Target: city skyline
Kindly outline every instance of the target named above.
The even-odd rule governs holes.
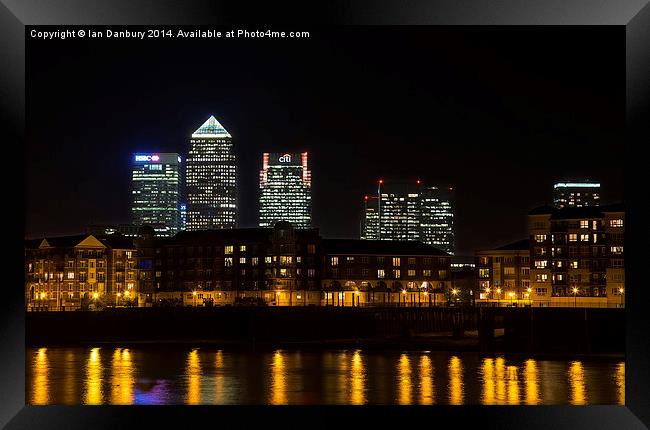
[[[532,30],[511,39],[507,33],[438,28],[393,32],[386,28],[369,35],[353,28],[313,34],[308,41],[274,41],[274,50],[242,41],[184,43],[173,40],[146,40],[146,56],[141,56],[141,46],[115,41],[95,41],[91,51],[83,40],[44,43],[31,39],[27,57],[27,79],[33,92],[28,113],[26,237],[73,234],[88,224],[120,224],[129,219],[128,157],[135,152],[157,151],[186,153],[187,137],[197,128],[196,122],[212,112],[236,138],[238,167],[242,173],[238,186],[244,198],[240,200],[241,227],[254,227],[258,220],[257,198],[259,159],[262,152],[309,152],[313,177],[313,223],[325,237],[355,238],[359,233],[359,198],[370,191],[364,186],[382,177],[419,178],[429,184],[453,184],[456,197],[457,255],[464,255],[523,237],[526,227],[522,215],[535,206],[552,203],[552,184],[563,177],[586,177],[602,183],[601,200],[605,203],[623,200],[622,133],[625,123],[616,106],[624,105],[624,88],[615,84],[624,69],[606,60],[617,51],[606,30],[568,39],[568,28],[544,37]],[[190,68],[169,59],[198,57],[216,42],[227,67],[210,67],[218,60],[206,60],[205,68]],[[405,66],[396,69],[383,59],[387,49],[396,53]],[[71,209],[64,214],[52,210],[62,205]],[[94,79],[115,84],[95,86]],[[271,62],[276,65],[270,70],[259,68]],[[490,235],[475,235],[475,231],[491,231]],[[429,40],[445,40],[439,44],[429,44]],[[66,52],[65,62],[57,53]],[[55,99],[59,108],[50,109]]]

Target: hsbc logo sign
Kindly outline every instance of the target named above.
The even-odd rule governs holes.
[[[285,154],[280,157],[279,157],[278,161],[282,163],[290,163],[291,161],[291,155],[289,154]]]
[[[136,155],[135,157],[135,161],[152,161],[156,162],[160,160],[160,159],[159,155],[153,154],[155,155]]]

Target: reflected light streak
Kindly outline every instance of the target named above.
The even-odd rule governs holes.
[[[525,362],[524,369],[524,382],[525,390],[526,404],[531,405],[536,405],[540,403],[539,390],[539,378],[537,366],[537,361],[530,359]]]
[[[448,371],[449,369],[449,403],[453,405],[458,405],[463,404],[464,397],[463,384],[463,377],[462,373],[463,369],[461,359],[456,356],[452,356],[449,360]]]
[[[187,404],[200,404],[201,400],[201,369],[200,360],[197,349],[194,349],[188,353],[186,368],[186,374],[188,387],[187,390]]]
[[[518,370],[517,366],[507,366],[507,403],[513,405],[519,404],[520,401],[519,396],[519,389]]]
[[[585,405],[587,402],[585,387],[585,381],[583,365],[580,361],[572,361],[568,371],[568,376],[570,388],[570,398],[569,400],[572,405]]]
[[[619,405],[625,405],[625,362],[622,362],[617,365],[615,378],[616,382],[617,390],[617,399]]]
[[[271,404],[287,404],[286,383],[286,371],[284,359],[281,351],[277,350],[274,355],[273,358],[271,370]]]
[[[49,404],[49,363],[47,355],[47,348],[40,348],[35,355],[33,366],[33,395],[31,401],[32,404],[38,405]]]
[[[349,385],[350,381],[348,373],[348,365],[349,361],[347,351],[339,352],[336,362],[338,365],[337,369],[336,390],[336,404],[348,404],[350,401],[349,394],[350,396],[350,390]]]
[[[102,403],[102,368],[101,363],[100,348],[92,348],[89,355],[86,366],[87,373],[86,378],[86,391],[84,397],[84,404],[96,405]]]
[[[406,405],[412,404],[411,390],[412,386],[411,376],[410,361],[408,355],[403,353],[400,357],[398,365],[398,389],[399,393],[398,396],[398,400],[399,404]]]
[[[215,361],[215,404],[223,404],[224,400],[224,365],[223,354],[222,350],[218,350],[216,354]]]
[[[351,403],[357,405],[366,403],[365,388],[365,384],[366,372],[359,349],[353,353],[351,368]]]
[[[133,404],[134,396],[133,398],[134,375],[133,366],[129,349],[124,349],[118,348],[113,352],[112,365],[112,383],[111,404]]]
[[[495,384],[494,377],[495,379],[494,368],[494,360],[491,358],[484,358],[482,365],[482,373],[483,385],[481,403],[485,405],[491,405],[495,404]]]
[[[505,404],[506,400],[506,396],[505,365],[505,360],[502,356],[495,359],[495,374],[496,392],[496,396],[495,400],[496,404]]]
[[[431,359],[428,355],[422,355],[420,358],[419,368],[420,380],[420,404],[433,404],[435,400],[433,392],[433,365]]]

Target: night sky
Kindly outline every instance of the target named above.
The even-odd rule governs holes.
[[[213,114],[233,136],[238,154],[241,227],[257,226],[257,188],[262,152],[309,151],[313,178],[313,221],[324,237],[358,237],[363,194],[376,190],[376,179],[420,179],[427,185],[452,185],[456,194],[457,255],[472,255],[475,249],[494,247],[526,236],[526,213],[535,206],[552,202],[552,184],[559,178],[590,178],[601,182],[603,202],[623,200],[623,132],[625,124],[625,33],[618,27],[495,27],[385,28],[368,27],[327,29],[291,28],[311,31],[310,39],[191,39],[38,41],[27,38],[27,178],[26,238],[78,233],[89,223],[130,223],[130,160],[133,152],[188,152],[190,134]]]

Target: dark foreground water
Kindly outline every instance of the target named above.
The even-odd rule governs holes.
[[[26,392],[28,404],[486,404],[624,404],[625,363],[620,359],[541,359],[472,353],[364,351],[360,350],[308,351],[281,350],[260,352],[229,351],[212,348],[130,348],[99,347],[95,348],[50,348],[28,349],[26,355]]]

